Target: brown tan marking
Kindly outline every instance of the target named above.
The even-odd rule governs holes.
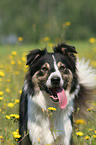
[[[70,70],[67,68],[65,66],[62,62],[58,62],[57,67],[58,65],[59,71],[61,68],[61,74],[63,78],[63,80],[67,80],[68,81],[67,85],[67,89],[70,90],[71,89],[71,85],[73,77],[71,70]],[[68,71],[68,74],[66,74],[66,71]]]

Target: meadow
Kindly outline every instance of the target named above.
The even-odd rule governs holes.
[[[37,48],[45,48],[47,45],[50,52],[52,49],[53,43],[48,42],[40,43],[41,44],[27,45],[23,44],[23,42],[19,41],[18,41],[16,45],[6,45],[0,46],[0,145],[17,145],[18,143],[17,144],[18,139],[20,136],[18,132],[19,109],[19,104],[20,94],[22,93],[22,89],[24,81],[24,78],[28,68],[26,65],[26,56],[29,51],[34,49]],[[88,120],[87,121],[82,118],[77,120],[75,120],[75,126],[73,131],[73,135],[74,141],[76,145],[96,145],[96,111],[95,113],[96,107],[96,102],[91,103],[92,107],[88,109],[88,113],[93,113],[94,119]],[[95,38],[91,38],[87,41],[81,42],[82,41],[74,42],[66,42],[71,45],[75,46],[79,57],[82,58],[84,57],[86,61],[90,59],[90,65],[92,65],[94,69],[95,67],[96,69],[96,42]]]

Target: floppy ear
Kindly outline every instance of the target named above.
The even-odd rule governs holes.
[[[65,54],[76,53],[77,53],[77,52],[74,46],[67,45],[67,44],[62,43],[53,48],[54,52],[57,52]]]
[[[46,53],[47,53],[47,50],[46,49],[42,50],[37,49],[32,51],[27,55],[27,61],[26,65],[31,65],[35,62],[42,56]]]

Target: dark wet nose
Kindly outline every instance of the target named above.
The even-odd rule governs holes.
[[[60,84],[60,77],[53,77],[51,80],[52,85],[57,86]]]

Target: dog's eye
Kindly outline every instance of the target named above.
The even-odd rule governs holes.
[[[49,70],[48,69],[47,67],[42,67],[41,70],[45,72]]]
[[[62,65],[59,69],[62,71],[65,69],[64,65],[63,67]]]

